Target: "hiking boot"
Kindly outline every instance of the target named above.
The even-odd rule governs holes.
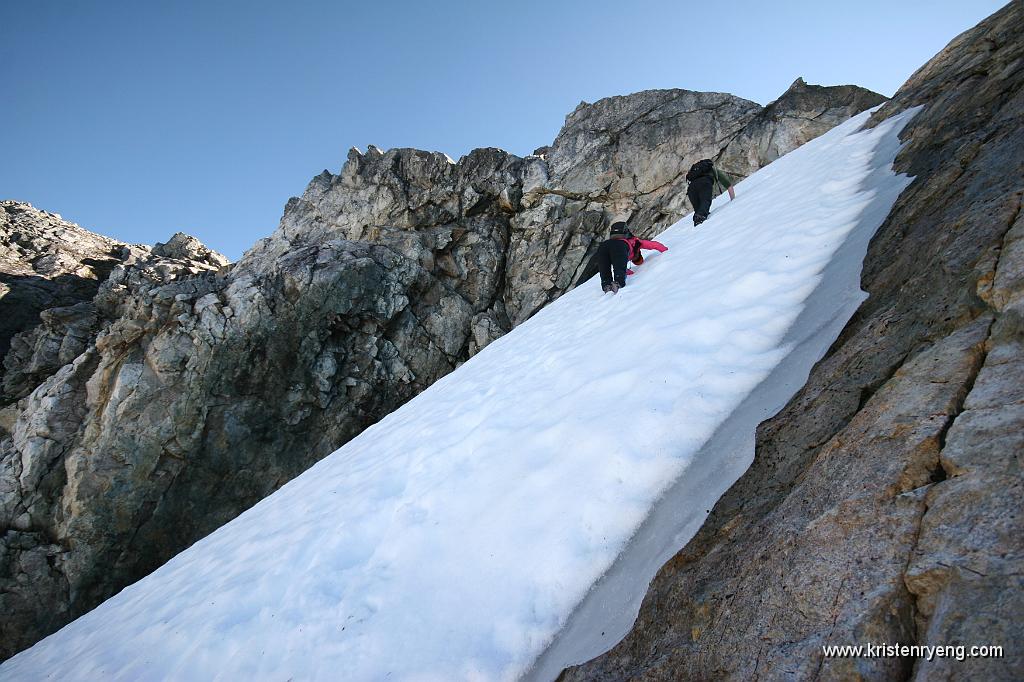
[[[695,213],[693,219],[694,226],[698,226],[708,218],[708,215],[703,214]]]
[[[602,291],[605,293],[612,291],[612,284],[610,283],[605,283],[607,284],[602,284]]]
[[[618,292],[622,285],[619,284],[615,282],[613,282],[608,286],[611,288],[607,289],[612,292],[614,294]]]

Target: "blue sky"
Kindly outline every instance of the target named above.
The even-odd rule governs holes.
[[[262,1],[142,2],[47,0],[1,0],[0,81],[4,89],[0,123],[0,196],[29,202],[100,233],[131,242],[162,242],[177,230],[187,231],[233,259],[276,227],[285,203],[325,168],[337,173],[350,146],[411,147],[442,151],[456,159],[475,147],[494,146],[522,155],[550,142],[577,103],[657,87],[728,92],[765,104],[781,94],[798,75],[815,84],[858,84],[889,96],[921,65],[953,38],[1006,3],[989,1],[723,2],[669,0],[537,2],[266,2]]]

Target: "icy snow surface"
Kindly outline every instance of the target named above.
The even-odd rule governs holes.
[[[0,667],[0,678],[80,680],[510,680],[524,675],[547,648],[545,674],[536,667],[530,675],[549,679],[573,656],[592,655],[616,643],[594,638],[607,614],[618,637],[628,628],[651,573],[635,578],[617,614],[597,607],[581,629],[579,616],[630,551],[636,554],[640,535],[668,537],[673,552],[695,531],[707,510],[749,463],[750,454],[733,455],[721,471],[701,459],[729,421],[794,356],[802,359],[767,399],[755,401],[751,414],[784,404],[862,297],[837,290],[834,308],[813,294],[831,290],[824,276],[839,262],[857,274],[865,245],[908,180],[890,171],[907,113],[860,133],[865,113],[782,158],[738,185],[736,201],[718,200],[709,220],[696,230],[688,217],[658,236],[671,250],[648,258],[620,293],[602,295],[595,280],[575,289],[259,504],[87,614]],[[679,527],[650,527],[651,512],[689,477],[714,496],[694,495]],[[832,337],[807,352],[805,338],[824,328]],[[752,443],[752,428],[737,440]]]

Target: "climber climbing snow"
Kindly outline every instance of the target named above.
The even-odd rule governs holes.
[[[698,226],[708,218],[714,194],[727,190],[731,201],[736,198],[732,177],[717,168],[711,159],[702,159],[691,166],[685,177],[688,183],[687,196],[694,209],[693,220],[694,226]]]
[[[614,222],[611,227],[609,239],[601,243],[597,251],[597,257],[602,288],[605,293],[615,293],[626,284],[626,276],[634,273],[627,265],[630,261],[635,265],[642,265],[644,258],[640,249],[656,250],[660,252],[668,251],[668,247],[657,241],[641,239],[632,234],[626,222]]]

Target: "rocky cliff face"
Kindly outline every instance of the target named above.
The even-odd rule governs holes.
[[[519,158],[497,149],[477,150],[455,163],[443,155],[408,149],[352,151],[339,176],[324,172],[287,206],[279,229],[233,266],[184,234],[150,250],[97,239],[95,249],[72,255],[68,269],[89,281],[83,292],[20,310],[5,365],[0,441],[0,654],[10,655],[100,602],[230,519],[406,401],[584,278],[591,255],[614,219],[627,219],[648,234],[685,214],[683,173],[696,158],[723,156],[742,134],[757,150],[732,155],[725,169],[740,177],[882,98],[855,87],[811,89],[800,82],[774,106],[770,122],[760,106],[726,94],[656,90],[579,106],[545,154]],[[51,229],[49,243],[31,247],[42,253],[78,236],[69,226],[21,204],[7,203],[4,209],[20,221],[9,233]],[[12,252],[11,279],[23,270],[44,261]],[[86,258],[103,262],[107,272],[81,271]],[[800,102],[790,117],[787,97]]]
[[[86,433],[99,427],[89,421],[97,400],[110,400],[111,388],[90,389],[87,382],[100,365],[99,360],[112,335],[127,341],[136,328],[119,319],[124,303],[117,293],[129,283],[136,289],[210,276],[226,259],[202,246],[194,238],[179,234],[167,244],[153,248],[126,244],[102,237],[27,204],[0,201],[0,308],[8,350],[4,359],[3,392],[0,414],[0,601],[2,653],[7,656],[67,622],[77,608],[75,561],[93,548],[95,536],[117,531],[102,525],[90,534],[72,536],[82,507],[121,507],[120,515],[132,515],[132,496],[116,497],[123,491],[100,487],[75,491],[69,467],[125,468],[134,447],[129,426],[124,423],[122,447],[113,460],[95,458]]]
[[[916,177],[871,243],[861,284],[871,295],[788,407],[759,428],[754,465],[720,500],[697,536],[663,567],[651,585],[634,630],[607,654],[562,674],[562,680],[791,679],[1021,679],[1024,675],[1024,517],[1021,513],[1024,440],[1024,220],[1020,211],[1024,185],[1024,6],[1017,1],[958,38],[916,74],[873,118],[877,121],[913,105],[926,107],[905,130],[896,169]],[[822,644],[1003,645],[1003,657],[960,661],[949,658],[823,658]]]

